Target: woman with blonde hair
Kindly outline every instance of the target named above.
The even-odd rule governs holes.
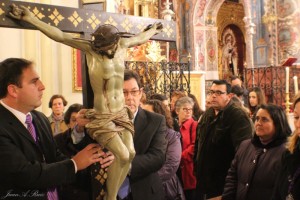
[[[273,200],[296,200],[300,199],[300,138],[299,140],[300,134],[300,93],[298,93],[295,98],[293,105],[294,109],[294,123],[295,129],[294,133],[290,137],[287,146],[287,150],[283,157],[282,161],[283,165],[278,178],[273,197]]]

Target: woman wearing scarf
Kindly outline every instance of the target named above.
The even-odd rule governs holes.
[[[60,95],[57,94],[52,96],[49,102],[49,108],[53,109],[52,110],[52,114],[48,117],[48,119],[51,125],[53,136],[54,136],[67,130],[68,128],[64,120],[64,108],[67,104],[67,102],[65,98],[61,95]]]

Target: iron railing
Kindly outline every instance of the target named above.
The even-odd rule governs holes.
[[[189,95],[190,91],[190,63],[160,62],[152,62],[130,61],[125,61],[125,68],[133,70],[137,72],[141,78],[142,86],[148,98],[151,94],[158,93],[163,94],[170,98],[173,91],[178,90],[187,92]]]
[[[279,66],[280,67],[271,66],[269,67],[248,68],[244,70],[244,78],[246,87],[250,92],[253,87],[259,87],[264,90],[267,100],[267,102],[272,103],[283,106],[285,105],[285,97],[286,92],[285,90],[286,86],[285,67]],[[296,76],[300,77],[300,68],[295,66],[291,66],[289,76],[289,91],[290,99],[294,98],[295,92],[293,80],[293,77]]]

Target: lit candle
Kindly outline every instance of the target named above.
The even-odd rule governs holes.
[[[298,92],[298,77],[296,76],[293,77],[294,80],[294,84],[295,96]]]
[[[286,93],[289,93],[289,67],[284,68],[286,69]]]

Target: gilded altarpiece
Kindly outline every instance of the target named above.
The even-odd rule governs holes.
[[[220,8],[217,18],[218,36],[218,70],[220,79],[228,79],[232,75],[242,75],[246,58],[245,56],[246,52],[245,41],[245,24],[243,20],[244,16],[244,8],[242,4],[229,2],[224,2]]]

